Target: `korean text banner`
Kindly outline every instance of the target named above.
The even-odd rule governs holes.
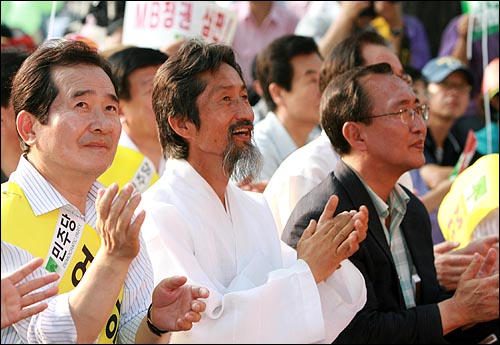
[[[181,39],[196,37],[201,37],[210,42],[219,42],[231,45],[235,33],[237,22],[236,14],[232,11],[221,7],[212,2],[192,1],[126,1],[122,44],[160,49]]]

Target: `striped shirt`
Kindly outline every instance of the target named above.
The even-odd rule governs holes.
[[[410,198],[400,185],[397,182],[389,194],[388,203],[383,200],[370,188],[359,174],[351,167],[351,169],[361,181],[366,189],[373,203],[379,217],[397,271],[400,285],[407,309],[411,308],[416,306],[416,286],[413,281],[413,275],[416,271],[412,261],[411,255],[407,247],[405,238],[401,230],[401,224],[405,216],[408,202]],[[386,225],[386,220],[390,216],[389,230]]]
[[[70,313],[68,299],[70,292],[55,296],[49,300],[49,307],[40,313],[1,330],[1,343],[75,343],[77,338],[76,330]],[[151,301],[153,286],[153,275],[151,263],[141,235],[140,240],[142,249],[130,265],[124,284],[123,298],[120,310],[120,323],[118,327],[117,343],[135,343],[135,335]],[[92,186],[87,196],[85,216],[81,215],[76,207],[72,206],[30,163],[23,155],[16,170],[9,179],[18,184],[23,191],[35,215],[41,215],[68,205],[73,207],[86,223],[95,229],[97,216],[95,205],[98,189],[103,187],[96,181]],[[4,246],[2,242],[1,270],[3,275],[16,269],[31,259],[31,255],[18,247],[14,247],[4,253]]]
[[[384,233],[391,252],[398,275],[400,285],[407,309],[411,308],[416,306],[415,298],[416,294],[416,289],[412,281],[412,272],[416,271],[413,265],[410,253],[407,247],[405,239],[400,226],[406,212],[406,208],[410,198],[402,188],[397,183],[389,194],[388,204],[381,199],[374,191],[361,180],[365,186],[371,198],[384,229]],[[389,230],[386,225],[386,220],[390,216]]]

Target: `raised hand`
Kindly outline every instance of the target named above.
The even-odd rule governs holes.
[[[455,290],[460,277],[472,261],[474,253],[478,253],[485,257],[491,247],[498,251],[498,235],[490,235],[470,242],[466,247],[459,249],[455,249],[460,243],[447,241],[434,245],[434,252],[435,258],[434,262],[436,269],[438,279],[441,285],[450,291]],[[498,273],[498,259],[495,266]]]
[[[483,322],[495,319],[499,317],[499,307],[498,303],[499,295],[499,277],[498,273],[493,273],[492,270],[493,263],[497,260],[497,253],[494,249],[490,249],[485,259],[479,254],[474,254],[473,260],[462,275],[452,300],[460,309],[461,314],[469,319],[469,323]]]
[[[436,270],[438,280],[440,284],[450,291],[455,290],[461,275],[467,268],[473,259],[473,254],[452,254],[452,250],[460,244],[456,242],[445,241],[438,244],[434,245],[434,263]]]
[[[31,279],[22,283],[18,283],[28,276],[44,263],[42,258],[35,258],[1,279],[1,328],[11,325],[25,318],[30,317],[42,311],[48,307],[47,303],[38,303],[45,299],[53,296],[57,294],[58,290],[57,286],[52,286],[42,291],[33,293],[35,290],[48,285],[56,281],[60,276],[56,273],[48,273],[40,277]]]
[[[187,278],[182,276],[174,276],[162,280],[155,288],[153,292],[152,301],[153,306],[151,316],[152,321],[154,325],[163,330],[174,331],[183,331],[190,330],[195,322],[200,321],[202,312],[206,309],[205,303],[198,299],[209,297],[209,292],[207,288],[185,285]]]
[[[141,197],[139,193],[133,195],[134,189],[133,185],[129,184],[125,185],[119,195],[115,198],[118,192],[118,185],[114,182],[105,190],[99,190],[96,202],[97,214],[97,229],[102,237],[101,248],[106,250],[108,255],[132,259],[136,257],[140,250],[139,235],[140,229],[145,217],[145,213],[143,209],[133,220],[134,211],[139,204]]]
[[[352,210],[342,212],[333,217],[335,211],[338,205],[338,197],[334,195],[329,198],[318,221],[312,220],[305,230],[297,244],[297,257],[303,259],[308,263],[315,278],[316,282],[321,282],[327,278],[339,267],[341,262],[356,252],[359,248],[359,243],[366,238],[366,234],[368,227],[368,210],[365,206],[361,206],[359,211]]]

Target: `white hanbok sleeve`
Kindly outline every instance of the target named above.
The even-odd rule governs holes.
[[[207,307],[200,322],[196,323],[190,331],[172,333],[171,343],[310,343],[321,342],[330,343],[354,316],[366,299],[363,289],[353,289],[347,284],[354,283],[357,287],[364,283],[359,272],[354,267],[354,276],[349,270],[349,280],[342,277],[317,285],[307,264],[302,260],[296,260],[295,250],[287,246],[283,248],[276,246],[277,251],[283,250],[283,266],[278,269],[270,267],[269,263],[255,255],[252,261],[240,271],[227,287],[214,280],[206,262],[200,263],[199,247],[194,245],[196,229],[192,229],[189,222],[183,218],[174,206],[150,202],[145,205],[147,215],[142,230],[153,266],[155,283],[170,275],[187,275],[189,283],[207,287],[210,291],[210,297],[205,300]],[[339,326],[325,324],[325,314],[330,321],[334,317],[340,317]],[[268,279],[257,285],[254,278],[265,271]],[[207,242],[202,250],[210,251],[215,249]],[[346,311],[335,311],[334,308],[343,308],[347,305]],[[330,296],[323,300],[319,294]]]

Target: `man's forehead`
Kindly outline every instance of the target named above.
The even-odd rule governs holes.
[[[375,102],[378,100],[383,100],[386,102],[400,102],[397,98],[400,96],[407,95],[413,92],[406,82],[394,74],[369,74],[361,78],[361,83],[364,85],[365,89]],[[406,97],[399,97],[402,99]]]

